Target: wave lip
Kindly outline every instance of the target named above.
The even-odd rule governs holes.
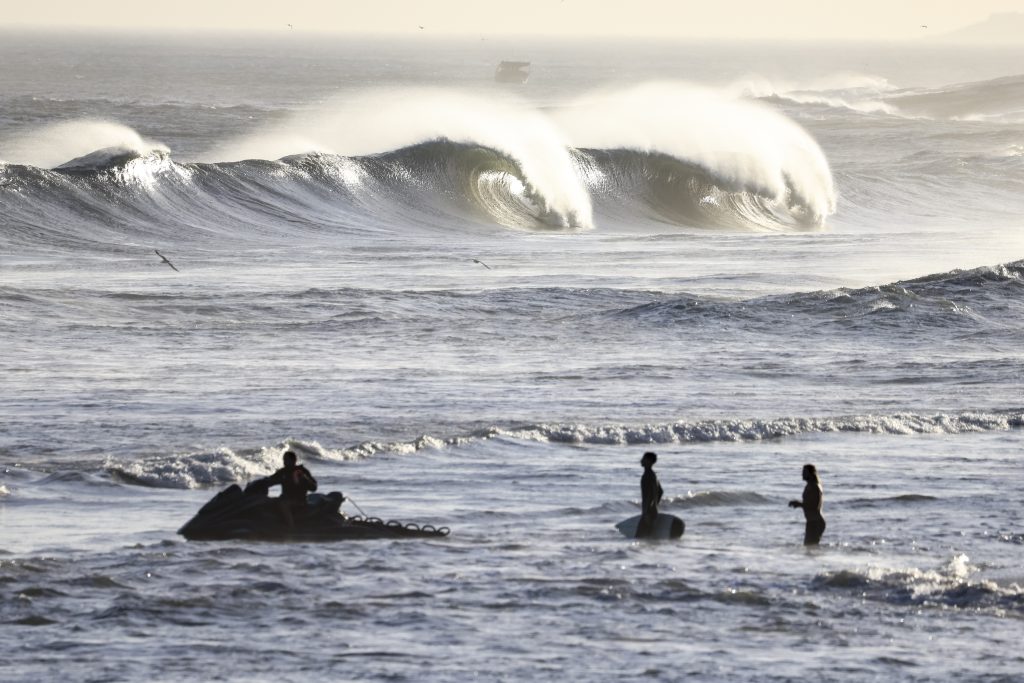
[[[677,175],[693,177],[693,169],[701,170],[706,188],[692,201],[721,202],[724,195],[741,195],[727,200],[738,210],[737,224],[760,224],[763,228],[820,227],[836,207],[836,195],[829,165],[820,147],[804,129],[777,111],[763,105],[704,88],[680,83],[651,83],[624,90],[606,92],[584,98],[553,113],[553,118],[575,147],[586,150],[628,150],[648,157],[655,166],[648,174],[658,183],[671,185]],[[687,178],[675,185],[684,192],[696,189]],[[768,205],[752,210],[743,205],[756,201]],[[618,177],[611,177],[611,189],[619,192]],[[608,174],[595,173],[599,186]],[[671,166],[673,159],[678,167],[674,172]]]
[[[541,208],[546,221],[571,229],[587,229],[593,226],[591,199],[576,173],[564,136],[542,113],[506,96],[485,98],[457,91],[437,88],[408,88],[399,90],[371,90],[327,103],[317,111],[304,113],[255,135],[228,143],[211,152],[211,162],[228,159],[277,158],[304,152],[319,152],[348,157],[366,157],[419,146],[431,142],[447,142],[494,151],[512,161],[517,170],[514,174]]]
[[[5,161],[12,164],[49,168],[56,168],[97,154],[96,160],[102,160],[104,150],[121,150],[113,155],[133,155],[143,157],[157,152],[167,154],[170,150],[161,143],[148,140],[129,127],[119,123],[95,119],[83,119],[43,126],[23,134],[0,140],[0,145]]]
[[[433,206],[440,215],[446,215],[453,210],[464,213],[475,219],[516,228],[530,229],[539,228],[574,229],[591,227],[590,218],[584,214],[590,208],[565,211],[556,207],[543,188],[536,185],[519,159],[499,149],[441,138],[384,153],[346,159],[358,164],[364,176],[373,180],[379,188],[387,188],[387,194],[379,197],[390,204],[412,194],[404,203],[422,207]]]
[[[129,147],[116,146],[99,149],[56,166],[53,170],[62,171],[76,171],[80,172],[93,171],[103,171],[125,166],[138,159],[144,159],[150,156],[159,160],[165,156],[158,152],[142,152]]]

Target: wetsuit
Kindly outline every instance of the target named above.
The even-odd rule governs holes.
[[[804,512],[806,522],[804,545],[818,545],[826,527],[826,523],[821,511],[823,500],[823,492],[819,481],[808,481],[803,492],[801,506]]]
[[[317,483],[309,471],[303,465],[296,465],[290,466],[286,465],[278,470],[272,475],[263,480],[267,487],[278,485],[282,487],[281,499],[286,501],[293,505],[305,505],[307,492],[317,491]]]
[[[645,467],[641,480],[641,493],[642,497],[641,508],[641,519],[637,527],[636,538],[642,538],[648,536],[653,530],[654,523],[658,515],[658,506],[663,495],[663,490],[652,467]]]

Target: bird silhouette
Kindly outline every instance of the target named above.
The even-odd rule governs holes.
[[[162,260],[165,263],[172,268],[175,272],[180,272],[165,256],[161,254],[158,250],[154,249],[154,251]]]
[[[472,259],[473,262],[483,266],[489,270],[492,268],[483,262],[477,259]]]

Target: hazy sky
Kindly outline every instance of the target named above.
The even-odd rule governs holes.
[[[275,30],[320,31],[365,33],[495,35],[500,34],[666,36],[697,38],[830,39],[915,39],[952,30],[983,20],[994,12],[1024,12],[1024,0],[696,0],[288,0],[273,3],[256,0],[176,0],[154,4],[137,0],[43,0],[36,2],[9,2],[0,15],[0,27],[86,27],[116,29]]]

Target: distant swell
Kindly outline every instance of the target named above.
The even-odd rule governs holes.
[[[986,120],[1010,123],[1024,122],[1024,74],[981,81],[948,85],[940,88],[911,90],[894,93],[886,101],[908,115],[939,119]]]
[[[685,509],[701,507],[731,507],[769,504],[774,502],[769,498],[753,491],[707,491],[705,492],[691,492],[685,495],[667,498],[662,503],[663,507],[670,509],[680,508]]]

